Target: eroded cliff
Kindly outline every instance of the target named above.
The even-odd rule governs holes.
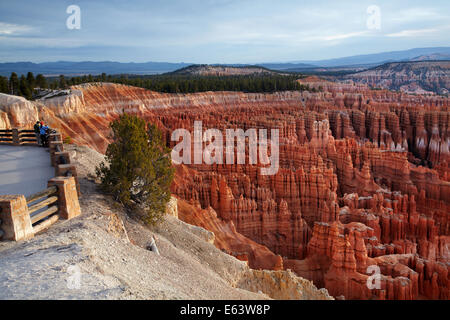
[[[84,144],[104,153],[109,139],[108,123],[124,111],[137,114],[157,124],[163,131],[167,143],[173,147],[176,143],[169,138],[175,129],[184,128],[192,132],[194,121],[202,121],[203,129],[252,128],[278,129],[280,133],[279,170],[275,175],[260,175],[259,165],[215,164],[178,165],[172,191],[180,199],[179,217],[187,222],[198,225],[215,233],[215,246],[247,262],[253,269],[289,269],[325,288],[334,296],[343,296],[348,299],[449,299],[449,214],[450,210],[449,149],[450,99],[436,96],[410,95],[383,90],[373,91],[361,84],[328,82],[313,77],[301,80],[321,92],[281,92],[273,94],[257,94],[226,92],[188,94],[161,94],[131,87],[109,84],[92,84],[74,87],[72,95],[31,103],[30,109],[36,108],[40,117],[80,144]],[[26,108],[0,107],[4,126],[30,126],[37,117],[25,117]],[[381,289],[370,289],[367,285],[369,266],[377,266],[381,273]]]

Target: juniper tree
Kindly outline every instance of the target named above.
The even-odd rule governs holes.
[[[14,72],[12,72],[9,80],[10,94],[17,94],[19,91],[19,80],[18,75]]]
[[[28,72],[27,74],[26,81],[27,79],[27,84],[30,90],[33,91],[36,84],[36,81],[34,76],[32,72]]]
[[[8,83],[8,79],[6,77],[0,76],[0,92],[3,93],[9,94],[10,92],[9,93]]]
[[[101,189],[113,196],[115,200],[123,204],[126,208],[133,209],[138,207],[144,210],[145,214],[143,220],[149,224],[154,224],[160,220],[165,212],[167,203],[170,199],[170,186],[173,179],[174,171],[171,165],[170,149],[166,147],[162,139],[162,133],[156,126],[151,124],[147,126],[144,120],[136,116],[124,114],[110,124],[113,134],[113,142],[108,146],[105,159],[106,163],[102,162],[96,169],[97,176],[101,179]]]
[[[46,89],[48,86],[47,80],[46,79],[42,74],[38,74],[36,77],[36,83],[38,87],[42,89]]]
[[[65,79],[64,75],[60,75],[59,78],[59,86],[61,89],[65,89],[67,85],[67,83]]]
[[[30,100],[32,97],[32,91],[28,84],[28,83],[24,75],[23,74],[20,78],[19,83],[19,90],[18,94]]]

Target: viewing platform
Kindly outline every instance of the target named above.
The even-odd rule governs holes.
[[[60,134],[54,130],[48,135],[48,148],[39,147],[33,130],[3,129],[0,132],[0,240],[26,240],[32,238],[36,234],[47,229],[60,219],[67,220],[75,217],[81,214],[78,198],[80,191],[75,165],[71,164],[69,153],[64,151],[64,146]]]
[[[55,169],[50,165],[48,149],[35,146],[23,146],[19,147],[11,145],[0,145],[0,195],[15,194],[21,194],[28,196],[41,190],[47,188],[47,181],[54,177],[55,173]]]

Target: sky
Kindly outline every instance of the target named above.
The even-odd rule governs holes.
[[[246,63],[283,62],[326,59],[423,47],[450,46],[450,1],[380,0],[337,1],[333,0],[296,1],[286,0],[271,1],[265,0],[102,0],[56,0],[52,1],[46,0],[0,0],[0,62],[30,61],[35,62],[63,61],[176,62],[199,63]],[[80,9],[79,19],[73,19],[74,11],[66,11],[73,4]],[[80,28],[71,28],[80,20]]]

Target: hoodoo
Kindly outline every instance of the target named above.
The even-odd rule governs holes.
[[[0,118],[2,127],[29,126],[40,116],[78,144],[104,152],[109,141],[108,123],[124,111],[137,114],[160,127],[169,146],[174,147],[177,142],[171,140],[172,133],[180,129],[193,133],[195,121],[202,121],[204,128],[215,128],[225,137],[227,129],[263,129],[279,131],[279,170],[274,175],[261,175],[261,163],[208,163],[177,164],[172,192],[178,199],[178,217],[186,222],[200,226],[214,233],[214,245],[257,269],[288,269],[326,289],[334,296],[343,296],[347,299],[449,299],[450,189],[449,179],[450,99],[442,96],[411,95],[384,90],[371,90],[365,85],[323,81],[317,78],[305,78],[300,81],[312,88],[322,88],[319,92],[305,91],[266,93],[217,92],[186,94],[163,94],[129,86],[103,83],[71,87],[72,94],[36,102],[14,101],[22,107],[11,107],[10,98],[2,97],[9,103],[0,105]],[[368,287],[367,282],[374,270],[381,270],[379,288]],[[24,108],[35,110],[34,116],[24,117],[21,113]],[[247,158],[250,149],[246,144]]]

